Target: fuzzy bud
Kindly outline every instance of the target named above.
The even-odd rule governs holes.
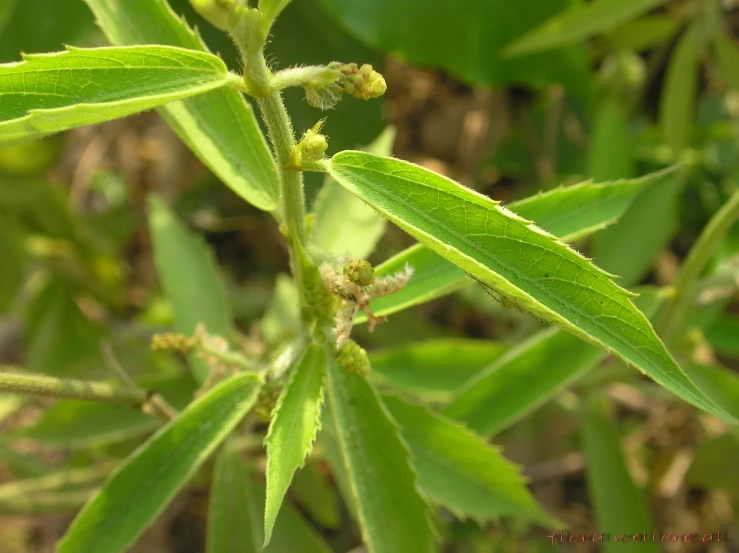
[[[368,376],[371,371],[371,365],[366,351],[358,344],[354,340],[349,340],[340,348],[337,354],[336,362],[348,372],[360,376]]]
[[[254,410],[259,421],[265,423],[270,423],[271,415],[282,392],[285,382],[284,376],[274,377],[268,375],[265,379],[265,382],[260,391],[257,398]]]
[[[375,277],[374,270],[369,262],[364,260],[356,260],[345,263],[343,272],[351,282],[360,286],[368,286],[374,283]]]
[[[297,145],[292,150],[290,156],[290,163],[295,168],[300,168],[304,162],[316,162],[322,160],[328,147],[326,136],[319,132],[325,121],[321,120],[312,128],[306,131]]]
[[[383,95],[387,89],[387,86],[383,76],[379,72],[375,71],[371,64],[365,64],[360,67],[355,63],[340,65],[337,67],[342,74],[339,83],[345,92],[356,98],[366,100],[373,98],[377,98]]]
[[[338,70],[336,62],[323,69],[320,74],[306,82],[303,86],[305,93],[305,98],[309,105],[324,110],[333,108],[340,100],[343,92],[339,82],[343,74]]]

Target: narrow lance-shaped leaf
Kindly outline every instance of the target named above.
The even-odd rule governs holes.
[[[431,553],[434,549],[434,536],[427,507],[416,488],[416,477],[409,463],[408,452],[400,438],[396,426],[374,391],[364,378],[349,373],[331,361],[328,366],[328,394],[332,421],[356,506],[363,538],[369,553]]]
[[[161,115],[204,164],[210,168],[222,181],[248,202],[260,209],[268,211],[276,209],[278,204],[278,184],[276,167],[251,107],[237,90],[225,87],[202,96],[179,102],[170,103],[160,109]],[[163,44],[207,52],[207,48],[202,41],[172,10],[165,0],[84,0],[95,15],[99,24],[112,43],[119,46],[139,44]]]
[[[259,387],[259,378],[254,374],[242,373],[230,378],[204,394],[139,448],[110,478],[79,514],[58,546],[57,553],[77,553],[84,551],[99,553],[120,553],[128,549],[161,512],[175,495],[243,418],[254,404]]]
[[[392,158],[383,158],[360,152],[345,151],[333,157],[328,168],[336,180],[438,254],[459,266],[473,277],[523,310],[560,325],[569,331],[616,354],[686,401],[722,418],[734,421],[732,417],[705,397],[693,384],[670,355],[643,314],[636,309],[631,300],[634,295],[616,285],[612,276],[597,268],[588,260],[550,234],[484,196],[424,168]]]
[[[519,468],[504,458],[499,451],[458,423],[433,412],[424,407],[406,402],[388,395],[383,400],[400,427],[402,435],[412,452],[412,463],[419,476],[419,488],[428,499],[449,509],[460,518],[470,517],[481,523],[505,515],[550,525],[556,522],[536,502],[527,488]]]
[[[508,209],[535,222],[541,228],[550,232],[564,241],[570,241],[587,236],[610,225],[621,217],[633,200],[645,187],[670,175],[675,168],[668,168],[637,179],[599,183],[585,182],[567,187],[561,187],[509,204]],[[414,268],[414,274],[408,285],[398,292],[375,299],[370,306],[379,317],[452,293],[473,282],[463,270],[420,244],[405,250],[377,267],[377,274],[381,276],[399,271],[408,263]],[[362,322],[367,319],[361,313],[356,322]]]
[[[209,335],[217,335],[229,340],[232,333],[230,308],[212,255],[198,237],[192,235],[157,196],[151,195],[148,202],[150,230],[154,249],[154,261],[165,292],[173,307],[177,331],[188,336],[193,334],[197,325],[203,323]],[[192,355],[190,361],[193,372],[200,382],[204,382],[208,375],[208,368],[202,360]]]
[[[303,466],[305,459],[312,449],[315,438],[320,427],[320,416],[323,399],[323,388],[326,360],[326,350],[321,346],[314,344],[307,348],[297,363],[273,413],[268,435],[265,439],[267,451],[267,467],[266,471],[267,489],[265,512],[265,545],[269,543],[274,525],[284,497],[296,470]]]
[[[628,471],[616,428],[603,411],[603,405],[593,401],[589,401],[582,414],[583,445],[587,467],[586,475],[588,483],[588,489],[598,523],[599,531],[609,536],[604,541],[607,553],[623,551],[625,542],[636,534],[655,528],[654,523],[644,491],[637,487]],[[660,550],[655,542],[638,543],[642,551],[655,552]],[[622,543],[616,542],[619,537]]]
[[[659,118],[664,140],[672,149],[675,156],[679,155],[689,143],[691,129],[694,117],[694,113],[698,83],[702,28],[695,24],[688,27],[680,39],[670,59],[659,107]]]
[[[666,2],[668,0],[597,0],[590,3],[573,5],[573,7],[553,17],[544,23],[519,38],[504,50],[504,54],[511,56],[520,56],[544,51],[580,41],[594,35],[614,28],[619,25],[637,17]]]
[[[208,92],[225,85],[229,72],[221,59],[208,53],[166,46],[136,46],[119,48],[114,47],[83,49],[68,47],[66,52],[26,55],[23,62],[0,65],[0,142],[35,138],[80,126],[98,123],[136,113],[173,101]]]
[[[261,519],[260,513],[261,507],[250,495],[249,469],[242,455],[234,448],[228,446],[217,456],[214,468],[208,514],[206,553],[261,553],[262,547],[259,533],[253,531],[257,521]]]

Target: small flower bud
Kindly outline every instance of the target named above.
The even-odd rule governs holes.
[[[285,376],[275,377],[269,375],[265,377],[265,382],[259,392],[254,410],[257,417],[260,422],[266,423],[270,422],[271,415],[282,392],[285,382]]]
[[[323,159],[328,146],[326,137],[319,132],[325,121],[321,120],[312,128],[306,131],[303,135],[300,141],[292,150],[290,154],[290,160],[291,166],[297,168],[301,167],[303,162],[316,162]]]
[[[348,340],[339,350],[335,361],[348,372],[360,376],[368,376],[371,371],[371,365],[366,351],[358,344],[352,340]]]
[[[360,286],[369,286],[374,282],[375,278],[374,270],[369,262],[364,260],[356,260],[345,263],[343,272],[351,282]]]
[[[383,95],[387,89],[387,86],[383,76],[379,72],[375,71],[370,64],[365,64],[360,67],[355,63],[340,65],[337,67],[342,74],[339,83],[345,92],[356,98],[366,100],[379,97]]]
[[[196,338],[191,338],[180,334],[172,333],[165,333],[161,334],[152,335],[151,344],[152,351],[163,351],[165,350],[176,351],[186,355],[190,353],[201,342]]]

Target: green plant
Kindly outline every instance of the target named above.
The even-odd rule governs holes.
[[[370,553],[429,552],[439,543],[437,512],[441,506],[460,518],[485,521],[504,516],[528,523],[559,526],[558,521],[534,500],[519,469],[485,441],[559,393],[611,354],[688,403],[732,425],[738,422],[735,376],[676,360],[665,345],[686,343],[687,311],[704,268],[739,215],[739,191],[717,212],[688,257],[673,288],[635,294],[569,245],[619,220],[635,198],[667,179],[683,179],[690,169],[685,121],[672,115],[689,111],[690,98],[669,97],[663,118],[671,149],[668,163],[681,163],[639,178],[560,187],[506,206],[418,165],[375,153],[346,150],[329,157],[321,120],[296,139],[282,96],[287,87],[302,87],[308,105],[329,110],[347,95],[363,100],[377,98],[387,90],[383,77],[368,64],[337,62],[272,71],[265,59],[266,38],[289,0],[260,0],[255,8],[239,0],[198,0],[191,3],[212,25],[229,33],[242,56],[243,74],[234,74],[162,0],[86,0],[113,46],[26,56],[23,62],[0,66],[0,141],[15,142],[155,108],[205,165],[245,201],[275,217],[289,252],[292,280],[278,280],[272,328],[257,354],[240,347],[230,308],[208,249],[184,227],[158,195],[147,199],[156,268],[174,313],[176,332],[156,335],[152,347],[185,355],[200,389],[180,412],[157,383],[146,389],[119,370],[121,386],[2,371],[0,391],[120,403],[165,420],[165,424],[127,458],[87,502],[60,543],[58,552],[116,553],[127,549],[216,451],[208,527],[208,552],[330,550],[321,537],[282,501],[309,454],[326,459]],[[504,306],[557,326],[533,335],[501,356],[485,351],[485,366],[458,380],[444,374],[434,382],[426,372],[429,361],[404,364],[406,376],[382,365],[393,352],[367,353],[351,336],[355,326],[368,322],[370,332],[392,314],[476,283]],[[563,38],[554,24],[517,41],[507,51],[511,56],[549,48],[604,30],[591,21],[625,22],[660,3],[602,1],[596,19],[585,8],[560,17],[580,30]],[[420,242],[374,268],[367,262],[387,219]],[[587,401],[583,442],[595,458],[602,438],[612,447],[617,441],[597,405]],[[251,460],[259,418],[266,420],[266,491],[259,488],[259,468]],[[325,173],[328,179],[316,202],[313,216],[306,213],[303,173]],[[451,347],[432,343],[407,348],[439,347],[434,364],[448,368],[460,360]],[[675,56],[695,58],[698,27],[690,28]],[[633,91],[617,90],[603,112],[622,114]],[[608,531],[636,526],[648,516],[637,509]],[[244,94],[249,95],[265,121],[269,145]],[[461,358],[476,356],[476,346],[461,343]],[[135,421],[150,430],[157,425],[147,418]],[[656,314],[660,339],[648,320]],[[612,178],[596,163],[598,178]],[[671,76],[691,60],[680,61]],[[120,369],[112,354],[107,364]],[[726,58],[731,47],[720,41]]]

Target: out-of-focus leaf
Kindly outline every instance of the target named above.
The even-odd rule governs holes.
[[[546,524],[553,524],[553,518],[545,513],[530,494],[517,466],[507,460],[493,447],[458,423],[432,412],[426,408],[408,403],[388,395],[383,400],[400,427],[403,437],[412,452],[412,463],[418,475],[418,483],[421,491],[428,499],[449,509],[460,518],[470,517],[480,522],[504,516],[509,516]]]
[[[739,493],[739,473],[736,469],[736,461],[739,456],[739,437],[735,434],[729,433],[718,437],[698,447],[691,466],[685,476],[685,482],[689,485],[721,490],[731,490],[735,495]]]
[[[589,402],[582,414],[582,437],[587,469],[585,472],[589,489],[589,495],[594,506],[599,532],[609,535],[611,539],[605,540],[605,552],[612,553],[623,551],[625,538],[621,537],[621,543],[614,541],[625,534],[630,542],[634,535],[656,527],[644,491],[637,487],[628,471],[621,446],[617,429],[604,412],[603,406],[594,402]],[[638,543],[641,550],[657,553],[660,549],[655,542]]]
[[[0,142],[8,142],[39,137],[75,127],[103,122],[146,110],[170,102],[205,93],[225,85],[229,76],[225,65],[217,56],[203,52],[171,47],[147,45],[121,48],[113,47],[82,49],[67,47],[66,51],[57,53],[25,55],[22,62],[0,65]]]
[[[720,354],[739,359],[739,317],[735,316],[725,315],[717,320],[715,323],[706,330],[705,336],[708,341]]]
[[[0,44],[0,63],[10,62],[19,59],[21,52],[30,53],[40,53],[60,50],[65,45],[85,46],[89,42],[89,38],[95,29],[93,17],[82,2],[59,2],[55,0],[5,0],[0,7],[0,33],[2,37]]]
[[[452,397],[462,385],[501,355],[506,349],[503,345],[490,341],[449,338],[408,344],[392,348],[377,350],[370,353],[373,380],[407,394],[430,401],[446,401]]]
[[[639,19],[622,24],[606,35],[606,40],[614,51],[622,50],[640,52],[651,49],[668,41],[678,29],[680,23],[679,19],[666,14],[659,13],[645,16]]]
[[[659,120],[665,142],[670,146],[675,156],[679,155],[689,144],[691,129],[693,124],[698,82],[698,77],[701,48],[701,29],[697,24],[688,27],[680,39],[670,60],[659,107]]]
[[[295,471],[303,466],[306,458],[311,452],[315,438],[320,427],[320,416],[323,399],[323,389],[326,361],[326,352],[323,346],[313,344],[308,347],[292,370],[292,374],[273,412],[268,434],[265,439],[267,454],[266,480],[267,484],[267,497],[265,509],[265,544],[269,543],[277,515]]]
[[[327,383],[329,403],[343,462],[348,474],[352,494],[355,500],[364,542],[369,553],[432,553],[435,540],[427,506],[416,489],[416,477],[411,468],[408,453],[400,438],[398,430],[374,391],[364,378],[347,372],[336,364],[329,362]]]
[[[546,402],[570,385],[608,356],[606,352],[556,328],[549,328],[522,342],[492,363],[466,384],[459,394],[443,411],[446,416],[464,422],[467,427],[480,434],[488,436],[496,434]]]
[[[582,44],[564,51],[512,60],[500,59],[500,53],[504,46],[572,4],[566,0],[522,0],[514,4],[506,0],[463,0],[457,3],[434,0],[420,3],[414,0],[378,0],[372,3],[338,0],[319,0],[327,11],[363,41],[384,51],[393,53],[415,64],[430,65],[450,71],[468,82],[493,85],[515,82],[537,85],[564,82],[568,85],[582,84],[584,61]]]
[[[284,274],[279,274],[276,279],[274,293],[261,322],[261,330],[266,342],[270,344],[275,344],[300,332],[301,328],[298,291],[292,278]]]
[[[735,419],[698,390],[669,353],[646,318],[632,303],[633,294],[618,286],[610,275],[550,234],[486,197],[422,167],[391,158],[384,158],[361,152],[345,151],[332,157],[328,170],[339,183],[374,207],[394,223],[443,257],[459,266],[495,294],[514,303],[516,307],[559,325],[580,338],[602,347],[635,367],[685,401],[730,422]]]
[[[296,473],[291,487],[291,491],[297,503],[301,506],[311,519],[323,527],[331,529],[337,529],[341,520],[341,515],[339,511],[337,494],[328,478],[321,472],[316,462],[307,463],[305,467]]]
[[[724,80],[734,89],[739,89],[739,48],[732,36],[725,33],[715,33],[713,36],[713,43],[719,64],[721,75]]]
[[[387,220],[370,207],[347,191],[328,175],[312,209],[316,215],[316,219],[311,228],[311,236],[319,246],[336,256],[349,254],[355,259],[366,259],[372,252],[385,231]],[[368,152],[386,156],[391,155],[395,136],[395,129],[389,126],[375,141],[366,148]]]
[[[633,19],[666,2],[668,0],[597,0],[593,2],[583,4],[579,3],[553,17],[522,36],[505,48],[504,53],[509,56],[520,56],[545,51],[581,41],[594,35],[614,28],[618,25]]]
[[[278,202],[278,185],[276,167],[251,107],[239,92],[230,88],[223,88],[195,98],[171,103],[159,109],[160,113],[180,137],[209,168],[238,195],[260,209],[270,211],[276,209]],[[141,44],[159,44],[182,47],[194,50],[207,51],[201,39],[175,14],[164,0],[85,0],[111,42],[118,46]]]
[[[173,212],[156,195],[150,195],[148,203],[150,231],[154,249],[154,258],[157,271],[167,296],[173,307],[177,331],[188,336],[193,334],[198,324],[202,323],[209,334],[221,336],[227,340],[231,338],[232,330],[231,323],[232,317],[215,261],[211,253],[198,237],[190,233],[177,219]],[[192,370],[201,383],[207,378],[208,368],[203,361],[193,355],[190,359]]]
[[[553,398],[608,357],[606,352],[558,329],[546,329],[519,344],[494,361],[466,383],[457,396],[442,410],[445,415],[458,420],[477,433],[488,436],[497,434]],[[659,294],[645,290],[635,301],[636,306],[649,317],[655,313],[662,300]]]
[[[654,182],[663,178],[672,169],[665,169],[637,179],[615,181],[608,183],[594,183],[587,181],[570,187],[561,187],[509,204],[508,209],[522,216],[535,221],[538,226],[567,241],[584,237],[617,221],[640,191]],[[474,282],[461,269],[420,244],[406,249],[377,267],[376,271],[378,276],[390,274],[402,270],[406,263],[414,267],[414,274],[409,283],[399,292],[373,300],[371,304],[374,313],[380,316],[391,314],[406,308],[423,303],[453,292]],[[362,313],[357,318],[358,323],[367,321]]]
[[[207,522],[207,534],[206,553],[261,553],[262,544],[258,537],[258,533],[254,532],[255,520],[260,518],[261,505],[257,505],[249,478],[249,469],[242,455],[234,449],[227,447],[216,458],[213,476]]]
[[[685,363],[683,366],[685,371],[700,389],[717,404],[735,417],[739,418],[739,376],[734,372],[720,366],[706,365],[695,363]]]
[[[30,438],[48,446],[67,447],[89,446],[123,440],[150,432],[159,427],[161,423],[137,410],[125,406],[70,400],[62,400],[46,410],[37,422],[15,433],[14,437]],[[162,379],[142,380],[138,384],[145,389],[154,390],[165,398],[175,408],[182,409],[190,402],[196,389],[193,378],[188,374]]]
[[[16,296],[17,292],[23,281],[27,257],[24,244],[25,236],[21,229],[10,221],[0,220],[0,259],[2,259],[2,270],[0,270],[0,314],[9,308]]]
[[[98,553],[121,553],[129,548],[210,455],[239,423],[255,403],[260,381],[254,374],[241,373],[222,382],[195,401],[130,456],[77,516],[58,546],[58,553],[77,553],[81,551],[94,551]]]
[[[619,285],[628,286],[637,283],[649,272],[656,257],[663,251],[678,228],[679,204],[686,181],[686,175],[681,171],[664,180],[645,189],[634,200],[616,224],[596,234],[593,240],[593,262],[603,269],[619,276]]]
[[[594,180],[600,181],[633,177],[634,172],[633,145],[634,139],[629,132],[627,114],[627,107],[623,101],[618,98],[606,97],[600,104],[594,125],[590,159],[590,174]]]
[[[73,242],[78,238],[78,223],[70,209],[69,203],[59,188],[45,181],[33,179],[0,179],[0,211],[5,212],[15,218],[31,232]]]

